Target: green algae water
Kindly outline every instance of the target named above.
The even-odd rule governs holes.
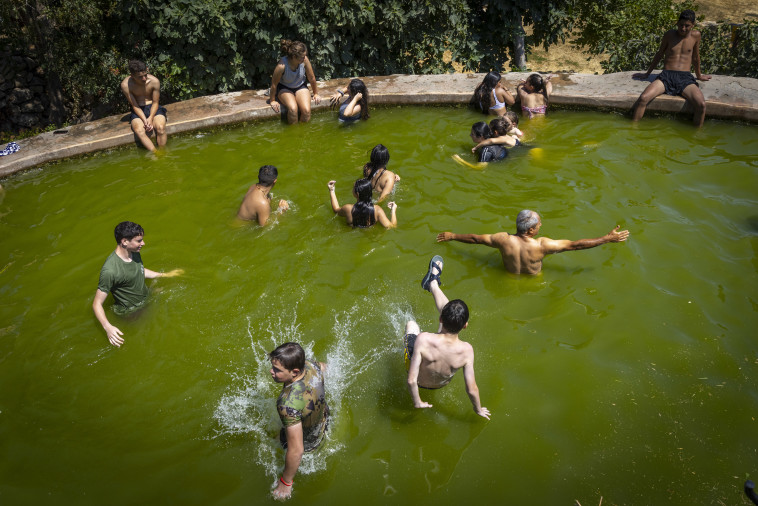
[[[284,341],[301,341],[310,357],[330,363],[327,390],[333,418],[327,442],[305,459],[295,480],[293,502],[315,504],[456,504],[472,499],[506,504],[630,504],[748,504],[741,491],[745,479],[758,477],[758,347],[755,328],[758,323],[758,162],[755,127],[714,121],[695,131],[686,121],[647,118],[637,125],[615,114],[552,112],[548,117],[521,121],[526,142],[542,150],[513,149],[508,159],[479,171],[462,168],[450,159],[456,152],[471,162],[469,129],[484,117],[463,109],[391,108],[374,110],[368,122],[341,128],[332,114],[316,115],[311,124],[289,127],[276,121],[170,138],[168,152],[158,159],[132,147],[47,166],[3,181],[0,211],[0,503],[4,505],[260,504],[270,502],[269,490],[283,465],[275,403],[280,387],[270,380],[266,353]],[[406,319],[415,318],[424,330],[437,330],[433,299],[418,285],[433,254],[444,256],[443,289],[450,298],[463,298],[471,308],[469,327],[460,336],[474,345],[476,378],[491,421],[474,415],[460,373],[447,388],[420,393],[434,408],[415,411],[406,388],[401,336]],[[186,269],[184,277],[147,281],[152,293],[147,308],[129,317],[116,317],[106,302],[108,319],[124,332],[125,345],[113,349],[90,309],[101,265],[115,246],[113,227],[125,219],[145,227],[144,264],[154,270]],[[542,214],[542,234],[555,239],[600,237],[618,224],[632,233],[628,242],[547,257],[539,277],[507,275],[496,249],[435,240],[437,232],[480,233],[515,230],[515,215],[526,207]],[[326,182],[335,178],[340,203],[351,202],[350,188],[377,142],[390,148],[390,168],[402,177],[391,199],[398,203],[398,229],[352,230],[330,210]],[[233,223],[238,204],[264,163],[280,168],[273,199],[287,198],[292,208],[266,228]]]

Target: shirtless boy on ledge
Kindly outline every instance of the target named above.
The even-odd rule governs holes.
[[[438,333],[422,332],[415,321],[407,321],[404,338],[406,365],[408,369],[408,388],[416,408],[429,408],[433,405],[422,401],[419,394],[419,387],[427,389],[438,389],[448,384],[459,369],[463,368],[465,387],[475,412],[480,416],[490,419],[490,411],[481,405],[478,387],[475,380],[473,347],[469,343],[459,340],[458,333],[468,326],[469,313],[467,305],[460,299],[449,301],[439,287],[439,279],[443,266],[443,258],[435,255],[430,262],[428,271],[422,282],[422,287],[431,293],[440,316]]]
[[[479,235],[473,234],[456,234],[449,232],[440,233],[437,237],[437,242],[455,241],[472,244],[481,244],[495,248],[500,251],[505,268],[513,274],[540,274],[542,267],[542,261],[545,256],[566,251],[579,250],[593,248],[611,242],[625,242],[629,235],[627,230],[619,231],[620,225],[604,236],[593,239],[583,239],[575,241],[567,240],[555,240],[545,237],[535,238],[542,225],[540,216],[536,212],[529,210],[522,210],[517,217],[517,231],[516,235],[503,232],[492,234]]]
[[[701,32],[692,30],[695,24],[695,12],[689,9],[682,12],[677,23],[677,29],[666,32],[662,39],[660,47],[646,73],[639,73],[632,75],[636,79],[646,80],[664,55],[664,69],[654,81],[648,85],[636,102],[633,112],[633,121],[639,121],[643,116],[647,106],[653,99],[663,94],[682,96],[694,109],[693,124],[698,127],[702,127],[705,116],[705,99],[695,79],[690,72],[693,65],[698,80],[705,81],[710,80],[711,75],[701,75],[699,49],[701,38]]]
[[[156,149],[150,138],[151,134],[155,131],[158,148],[165,146],[167,140],[166,125],[167,120],[165,107],[159,106],[160,88],[160,81],[154,76],[148,73],[145,63],[138,60],[131,60],[128,65],[130,76],[124,79],[121,84],[121,89],[130,104],[131,112],[130,120],[132,129],[144,147],[153,153]]]

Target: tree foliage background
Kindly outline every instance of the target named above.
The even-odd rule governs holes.
[[[676,3],[672,0],[327,0],[65,0],[0,0],[0,49],[24,50],[43,65],[51,98],[51,123],[59,123],[100,107],[102,113],[128,110],[117,85],[127,75],[126,64],[131,57],[145,60],[151,72],[161,77],[164,102],[235,90],[266,87],[279,54],[280,39],[287,38],[306,42],[318,79],[366,75],[452,72],[451,58],[442,58],[446,51],[468,71],[501,70],[513,57],[513,41],[524,36],[527,53],[531,47],[563,41],[572,30],[593,54],[608,54],[605,71],[644,70],[657,49],[661,34],[675,24],[680,9],[692,7],[692,0]],[[758,77],[758,31],[754,22],[737,29],[721,28],[703,35],[703,71]]]

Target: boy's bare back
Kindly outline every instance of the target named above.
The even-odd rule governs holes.
[[[473,361],[473,348],[469,343],[462,341],[455,335],[421,332],[416,339],[415,347],[421,355],[422,362],[419,368],[418,385],[427,388],[439,388],[448,384],[452,379],[457,371]]]

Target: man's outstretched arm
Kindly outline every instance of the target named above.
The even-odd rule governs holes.
[[[481,244],[493,247],[497,247],[493,239],[496,234],[486,234],[482,235],[472,234],[457,234],[450,232],[443,232],[437,235],[437,242],[456,241],[471,244]]]
[[[575,241],[565,240],[554,240],[542,237],[539,241],[545,254],[553,254],[568,251],[588,249],[612,242],[619,242],[626,241],[630,234],[628,230],[619,231],[620,226],[618,224],[611,232],[601,237],[593,239],[583,239]]]

